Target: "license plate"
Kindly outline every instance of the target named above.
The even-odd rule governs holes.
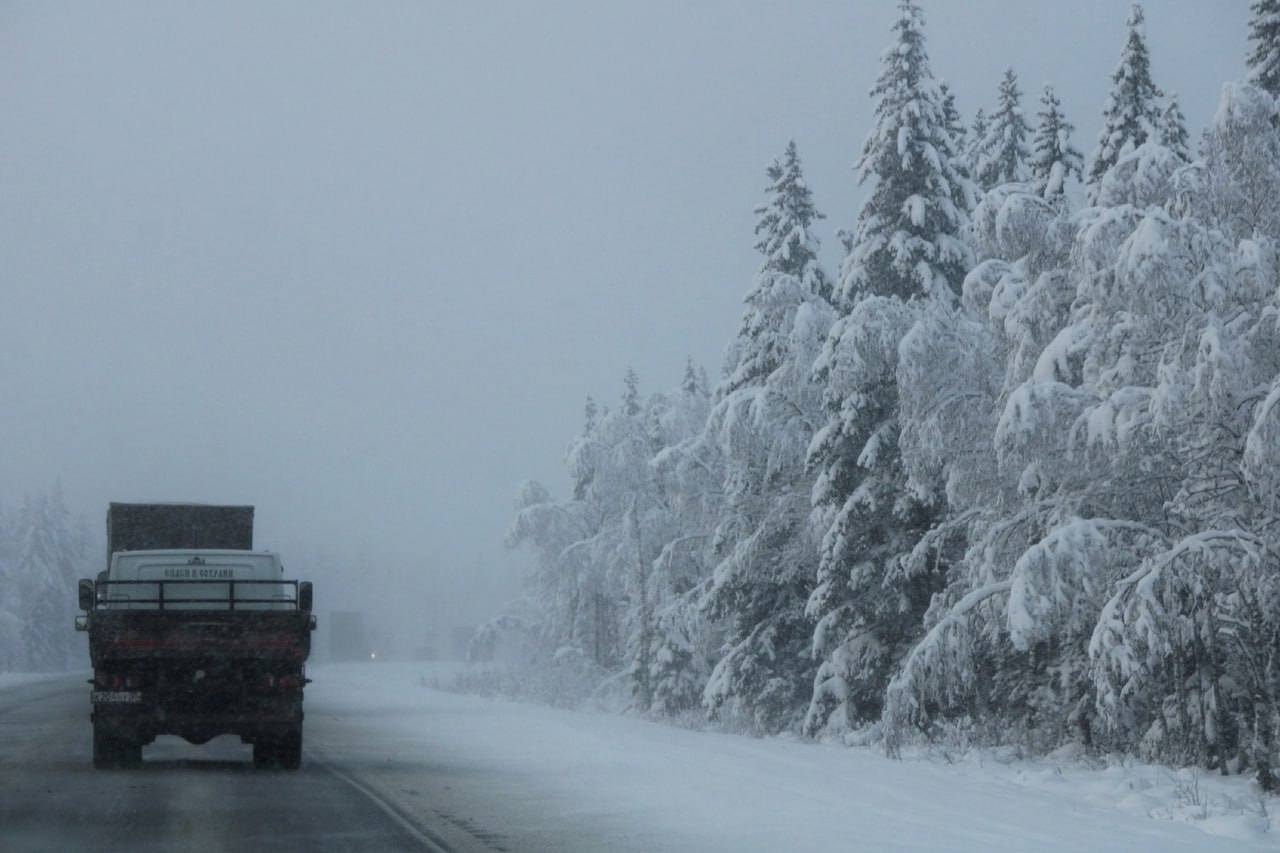
[[[139,703],[143,700],[141,691],[96,691],[91,694],[92,702],[96,704],[103,703]]]

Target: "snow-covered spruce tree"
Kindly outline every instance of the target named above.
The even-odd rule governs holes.
[[[873,182],[842,268],[837,303],[845,312],[863,295],[895,296],[904,301],[927,296],[954,299],[970,263],[970,253],[961,236],[975,199],[972,185],[954,168],[955,144],[948,125],[941,95],[930,68],[924,44],[923,15],[915,3],[905,0],[899,4],[900,16],[894,27],[898,41],[881,55],[884,68],[870,93],[876,102],[877,125],[864,144],[857,168],[861,183]]]
[[[1034,136],[1033,146],[1034,152],[1029,164],[1031,178],[1040,194],[1047,199],[1059,198],[1064,195],[1068,179],[1073,176],[1078,180],[1083,180],[1083,158],[1081,153],[1072,146],[1070,138],[1074,128],[1061,111],[1061,105],[1051,85],[1046,84],[1041,99],[1042,110],[1038,113],[1039,123]]]
[[[902,650],[912,639],[938,579],[930,575],[908,579],[897,574],[899,556],[910,551],[934,520],[934,512],[907,494],[898,445],[896,370],[898,345],[915,320],[914,305],[893,297],[870,296],[857,301],[851,313],[838,321],[815,366],[815,373],[826,385],[827,423],[813,438],[809,463],[820,473],[813,492],[813,524],[823,535],[815,587],[807,610],[816,623],[812,648],[820,662],[805,723],[807,734],[838,734],[874,720],[879,713],[883,689]]]
[[[60,670],[72,664],[70,634],[67,628],[74,616],[75,585],[79,576],[85,573],[83,539],[74,529],[59,486],[55,486],[49,493],[25,498],[17,517],[18,555],[16,560],[12,588],[20,606],[20,668],[30,671]]]
[[[1248,82],[1264,90],[1273,96],[1280,96],[1280,0],[1255,0],[1250,7],[1253,14],[1250,24],[1249,40],[1254,43],[1248,58]]]
[[[981,149],[989,127],[990,122],[983,107],[979,107],[975,115],[971,126],[961,148],[961,161],[964,165],[964,173],[971,178],[976,173],[981,157]],[[956,135],[957,142],[959,146],[961,137]]]
[[[1172,93],[1161,114],[1160,136],[1158,140],[1161,145],[1171,151],[1184,162],[1190,162],[1192,158],[1185,118],[1180,108],[1177,93]]]
[[[955,95],[945,80],[940,80],[938,84],[942,99],[944,120],[953,140],[953,146],[954,150],[953,163],[957,170],[966,178],[972,178],[969,168],[968,151],[968,132],[963,123],[963,119],[956,105]]]
[[[1160,139],[1162,116],[1160,103],[1163,93],[1154,83],[1151,74],[1149,54],[1145,39],[1144,14],[1141,5],[1133,4],[1127,22],[1128,33],[1118,66],[1112,76],[1113,86],[1103,111],[1104,125],[1098,139],[1098,145],[1092,155],[1087,181],[1091,200],[1096,198],[1097,189],[1103,177],[1122,155],[1148,141]]]
[[[816,584],[807,609],[815,622],[814,651],[821,661],[805,723],[807,733],[837,732],[877,719],[890,671],[920,630],[920,618],[946,570],[937,561],[916,571],[903,571],[903,555],[909,554],[942,512],[939,504],[910,490],[899,450],[897,369],[899,346],[926,300],[954,303],[972,256],[962,237],[973,200],[973,186],[955,166],[956,151],[939,90],[933,78],[924,45],[923,16],[914,2],[901,2],[895,41],[882,55],[884,67],[872,91],[878,124],[868,137],[858,166],[861,182],[873,182],[853,234],[848,235],[837,303],[842,311],[813,367],[825,387],[826,421],[811,443],[808,460],[818,476],[813,493],[813,523],[823,536]]]
[[[967,131],[963,124],[963,119],[956,105],[955,96],[948,83],[944,80],[939,80],[938,85],[942,98],[943,112],[945,123],[952,135],[957,151],[964,151],[967,136]]]
[[[705,688],[704,702],[711,714],[758,733],[773,733],[797,726],[813,677],[809,648],[813,627],[804,610],[815,575],[816,545],[808,521],[813,478],[804,465],[807,446],[822,417],[821,388],[809,370],[835,317],[829,301],[832,288],[817,259],[818,243],[812,224],[820,215],[814,210],[793,142],[769,170],[769,199],[757,211],[757,248],[765,258],[748,294],[741,331],[729,350],[731,359],[704,432],[703,442],[714,447],[724,463],[725,513],[716,529],[715,546],[719,558],[705,600],[705,611],[724,627],[724,650]]]
[[[978,142],[975,181],[984,192],[1004,183],[1025,181],[1031,175],[1027,164],[1031,154],[1028,141],[1031,131],[1024,117],[1021,105],[1021,95],[1014,70],[1008,67],[999,86],[997,107],[991,116],[984,137]]]
[[[761,384],[781,363],[787,351],[790,317],[795,312],[794,293],[779,300],[773,282],[782,275],[794,279],[800,287],[829,303],[832,296],[832,287],[816,258],[818,243],[812,224],[823,216],[814,209],[810,191],[804,182],[796,147],[792,140],[781,160],[776,161],[766,170],[770,181],[768,202],[756,209],[758,242],[755,248],[766,257],[764,267],[745,299],[746,306],[739,333],[730,350],[726,379],[716,393],[722,398],[741,388]]]

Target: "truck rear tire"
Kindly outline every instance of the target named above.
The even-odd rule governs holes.
[[[257,768],[266,768],[290,770],[298,770],[301,762],[301,745],[302,737],[300,728],[296,728],[279,735],[261,737],[253,743],[253,765]]]
[[[99,725],[95,725],[93,731],[93,765],[95,769],[109,769],[116,766],[115,751],[115,741],[106,734]]]
[[[275,763],[274,740],[269,740],[264,737],[261,737],[253,743],[252,754],[253,767],[260,769],[266,769],[272,767]]]
[[[300,767],[302,748],[302,734],[300,729],[294,729],[285,735],[278,744],[278,759],[281,768],[287,770],[296,770]]]
[[[127,740],[119,743],[120,762],[120,767],[132,769],[140,768],[142,764],[142,744],[135,740]]]
[[[135,768],[141,765],[142,744],[136,740],[121,737],[119,732],[95,722],[93,734],[93,766],[98,769]]]

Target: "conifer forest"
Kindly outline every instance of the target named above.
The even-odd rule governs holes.
[[[767,167],[753,240],[761,262],[716,379],[692,363],[671,390],[645,394],[631,372],[615,402],[589,399],[565,458],[572,493],[558,496],[534,481],[522,486],[507,542],[531,555],[526,594],[481,630],[472,652],[514,665],[511,688],[556,702],[610,701],[638,714],[898,750],[935,741],[1010,745],[1038,755],[1065,746],[1255,777],[1264,790],[1276,789],[1280,755],[1280,0],[1256,0],[1242,46],[1242,79],[1226,82],[1211,126],[1194,132],[1153,77],[1140,5],[1115,24],[1119,55],[1094,145],[1077,140],[1052,86],[1029,93],[1010,68],[987,108],[967,120],[929,62],[924,14],[915,0],[902,0],[871,94],[876,115],[855,164],[864,199],[858,211],[832,213],[843,261],[830,271],[818,259],[825,214],[815,209],[794,143]]]

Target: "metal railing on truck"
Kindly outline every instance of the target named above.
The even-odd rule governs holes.
[[[147,610],[196,610],[200,609],[257,610],[296,610],[304,608],[298,580],[238,579],[217,580],[203,579],[144,579],[140,580],[98,580],[94,582],[95,609],[118,610],[140,609]],[[270,586],[282,591],[267,597],[246,597],[237,594],[237,589],[247,587],[259,589]],[[211,593],[192,597],[189,591],[194,587],[211,589]],[[122,592],[121,588],[137,590],[138,596]],[[284,588],[291,588],[291,594],[285,593]],[[218,594],[218,589],[225,589],[225,594]]]

